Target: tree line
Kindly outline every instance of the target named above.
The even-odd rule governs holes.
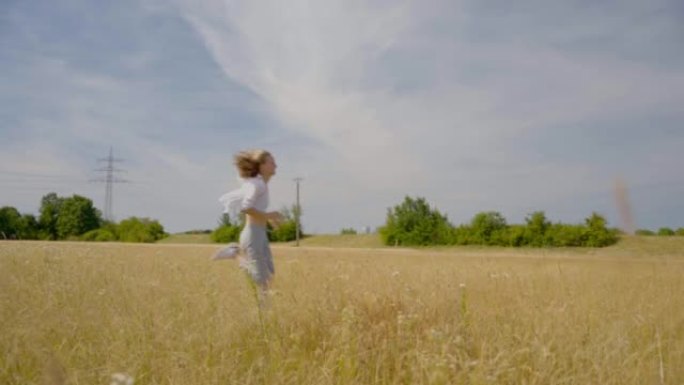
[[[667,227],[662,227],[655,231],[648,229],[640,229],[636,230],[635,234],[645,236],[684,236],[684,227],[681,227],[675,230],[671,228]]]
[[[407,196],[402,203],[388,210],[386,222],[379,230],[382,240],[386,245],[407,246],[448,245],[478,245],[544,247],[603,247],[616,243],[619,236],[619,230],[607,227],[607,221],[599,214],[593,213],[581,224],[573,224],[553,223],[547,219],[544,211],[537,211],[526,216],[524,224],[509,224],[501,214],[495,211],[481,212],[475,215],[469,223],[456,226],[452,225],[444,214],[435,208],[431,208],[424,198],[412,198]]]
[[[162,225],[158,221],[147,218],[130,217],[118,223],[104,220],[100,211],[95,207],[91,199],[78,195],[74,195],[70,197],[61,197],[53,192],[42,197],[38,218],[31,214],[22,214],[15,208],[10,206],[0,207],[0,239],[49,240],[119,241],[126,242],[154,242],[167,236]]]

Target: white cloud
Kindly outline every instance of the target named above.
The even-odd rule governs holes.
[[[439,9],[429,9],[433,3],[370,4],[366,2],[239,2],[203,1],[201,7],[190,1],[180,4],[185,17],[194,26],[218,64],[231,79],[252,89],[270,105],[273,113],[288,129],[310,136],[326,148],[316,162],[343,181],[338,183],[328,176],[326,186],[315,186],[319,206],[326,196],[332,201],[370,193],[375,188],[432,196],[449,210],[477,206],[478,211],[489,206],[516,207],[551,201],[594,192],[598,188],[609,192],[611,182],[592,162],[569,164],[558,162],[539,164],[539,159],[520,152],[515,139],[553,129],[621,115],[635,115],[673,110],[684,97],[684,79],[682,72],[664,72],[639,63],[633,63],[608,54],[566,51],[545,43],[548,36],[524,40],[475,43],[456,33],[443,34],[430,32],[432,19],[439,16]],[[402,52],[404,57],[434,71],[430,73],[403,72],[403,76],[417,77],[417,88],[398,93],[391,82],[377,83],[385,71],[396,71],[396,63],[379,60],[389,52]],[[487,168],[461,169],[458,164],[473,159],[488,162]],[[576,27],[550,40],[570,40],[582,37]],[[455,203],[451,197],[470,190],[475,201]],[[600,23],[592,23],[592,36],[602,34]],[[463,20],[469,15],[455,8],[453,18]],[[427,54],[426,65],[415,55]],[[609,33],[618,28],[612,23]]]
[[[460,222],[477,211],[495,209],[518,218],[531,210],[570,207],[564,212],[587,211],[597,195],[610,195],[613,177],[620,175],[638,186],[663,185],[683,160],[677,146],[682,140],[682,133],[668,133],[646,124],[652,116],[676,128],[683,118],[678,104],[684,99],[684,70],[650,58],[649,42],[666,45],[673,27],[649,12],[661,5],[626,4],[620,9],[597,5],[586,9],[567,4],[464,2],[267,1],[177,0],[175,9],[158,0],[141,2],[144,18],[122,25],[140,46],[111,38],[117,54],[110,54],[106,46],[89,53],[70,45],[69,30],[64,31],[57,50],[16,51],[15,73],[22,74],[21,60],[29,64],[28,78],[3,85],[2,96],[27,110],[18,115],[15,144],[38,148],[45,155],[30,159],[15,147],[2,147],[7,158],[36,170],[76,170],[87,174],[112,145],[136,184],[117,186],[119,216],[142,215],[155,217],[174,230],[211,226],[219,211],[215,196],[234,186],[230,155],[242,147],[266,147],[274,151],[281,168],[272,183],[274,208],[294,201],[294,176],[303,176],[304,220],[310,231],[335,231],[344,226],[380,225],[387,207],[398,203],[405,194],[422,196]],[[30,27],[32,19],[17,15],[23,26],[16,32],[38,48],[46,47],[44,32]],[[604,148],[591,142],[592,133],[607,140]],[[180,12],[188,24],[178,23],[175,12]],[[211,75],[218,65],[223,76]],[[204,44],[205,52],[191,44]]]

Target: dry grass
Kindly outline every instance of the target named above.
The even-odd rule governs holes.
[[[322,234],[307,236],[300,240],[300,246],[325,247],[361,248],[379,248],[384,246],[378,234],[330,234],[328,235]],[[294,245],[294,242],[290,242],[286,245]]]
[[[177,234],[173,234],[156,242],[162,244],[209,244],[213,243],[211,239],[209,234],[188,234],[181,233]]]
[[[271,310],[259,312],[247,280],[232,261],[211,262],[208,258],[217,245],[138,245],[22,242],[0,242],[0,384],[109,384],[112,373],[128,373],[139,384],[664,384],[684,384],[684,251],[670,245],[645,245],[638,239],[601,251],[477,249],[420,250],[305,248],[275,247],[277,278]],[[664,248],[664,253],[643,251]]]

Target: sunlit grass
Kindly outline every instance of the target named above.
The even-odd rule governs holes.
[[[626,247],[596,251],[508,250],[485,252],[470,249],[444,250],[331,249],[275,247],[277,278],[270,310],[259,310],[246,278],[233,261],[210,262],[215,245],[139,245],[19,242],[0,242],[0,384],[110,384],[113,374],[124,373],[138,384],[619,384],[678,384],[684,382],[684,255],[681,248],[653,256]]]
[[[157,241],[157,243],[166,244],[208,244],[213,242],[210,238],[210,234],[191,234],[179,233],[177,234],[171,234],[167,237]]]
[[[379,234],[319,234],[315,235],[307,236],[300,240],[300,246],[307,246],[334,247],[351,248],[374,248],[383,247]],[[296,242],[289,242],[288,245],[292,245]]]

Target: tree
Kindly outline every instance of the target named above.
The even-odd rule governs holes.
[[[5,239],[16,239],[19,233],[21,225],[21,215],[16,208],[8,206],[0,208],[0,238]]]
[[[101,223],[101,214],[94,206],[90,199],[77,195],[73,195],[72,197],[63,199],[60,206],[56,222],[56,227],[58,239],[65,239],[69,237],[81,235],[89,231],[99,228]]]
[[[29,214],[21,215],[16,208],[8,206],[0,208],[0,239],[37,239],[38,233],[38,224],[34,216]]]
[[[448,221],[446,216],[442,214],[437,210],[430,207],[424,198],[413,199],[407,195],[402,203],[388,210],[385,226],[380,229],[381,238],[386,245],[424,245],[447,244],[450,240],[451,226]]]
[[[34,215],[28,214],[23,214],[21,218],[21,225],[20,229],[19,234],[20,239],[39,239],[39,225],[37,220]]]
[[[53,240],[58,239],[57,223],[63,202],[65,198],[58,197],[56,193],[52,192],[43,197],[41,200],[40,215],[38,220],[41,231],[41,238]]]
[[[618,237],[616,232],[607,228],[607,221],[600,215],[594,212],[591,216],[585,219],[586,231],[586,240],[583,246],[596,247],[602,247],[611,245],[617,242]]]
[[[551,224],[547,219],[543,211],[537,211],[528,215],[525,219],[526,223],[525,234],[526,239],[525,242],[527,245],[540,247],[548,244],[549,240],[547,236],[547,232],[551,226]]]
[[[470,242],[472,243],[486,245],[503,245],[505,244],[507,225],[505,218],[498,212],[490,211],[492,212],[482,212],[475,215],[471,221],[470,228]]]

